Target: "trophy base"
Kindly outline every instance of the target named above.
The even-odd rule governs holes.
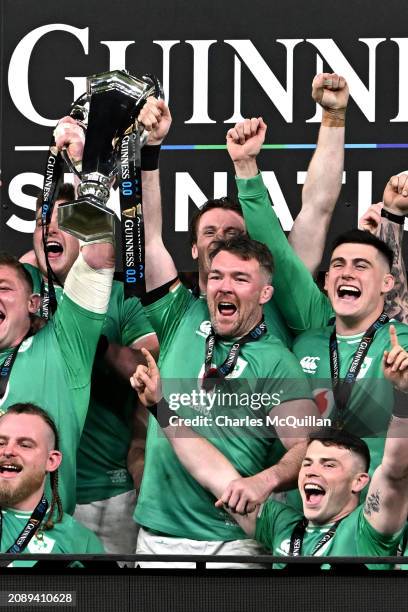
[[[99,200],[91,195],[87,195],[81,197],[73,202],[59,205],[58,210],[58,221],[59,229],[72,235],[85,242],[106,238],[111,238],[114,233],[114,221],[115,213],[111,210],[101,204]]]

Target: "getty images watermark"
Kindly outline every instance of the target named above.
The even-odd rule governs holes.
[[[203,410],[207,411],[212,410],[214,406],[232,408],[249,408],[253,410],[258,410],[263,407],[268,408],[272,408],[281,404],[281,393],[278,392],[272,393],[227,392],[219,390],[209,393],[202,389],[199,390],[193,389],[191,391],[182,393],[170,393],[167,401],[171,410],[177,410],[183,407],[189,407],[198,411]]]

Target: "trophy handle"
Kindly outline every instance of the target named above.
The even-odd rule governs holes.
[[[147,82],[150,81],[154,85],[155,91],[155,97],[159,99],[165,99],[164,92],[160,81],[155,75],[148,73],[141,78]]]
[[[154,75],[150,73],[142,76],[142,80],[153,87],[154,87],[154,96],[158,99],[165,99],[164,92],[160,80]],[[139,124],[139,130],[140,146],[143,147],[146,143],[149,133],[144,129],[143,124]],[[141,109],[146,101],[146,98],[139,108]]]

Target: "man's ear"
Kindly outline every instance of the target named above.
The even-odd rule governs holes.
[[[60,451],[54,450],[49,451],[49,456],[47,462],[46,471],[49,472],[53,472],[58,469],[62,461],[62,454]]]
[[[382,293],[387,293],[393,289],[395,282],[395,280],[392,274],[388,273],[384,277],[382,285]]]
[[[354,479],[353,478],[352,489],[352,493],[360,493],[368,483],[370,479],[369,474],[365,472],[360,472],[362,473],[357,473]]]
[[[194,260],[198,259],[198,251],[196,243],[194,243],[191,248],[191,251],[192,257]]]
[[[272,286],[273,285],[266,285],[261,289],[261,294],[259,300],[259,304],[262,305],[268,302],[272,297],[274,290]]]
[[[328,272],[325,273],[325,277],[324,290],[328,291],[327,290],[327,286],[328,276]]]
[[[29,306],[28,306],[30,314],[34,314],[39,310],[41,303],[41,297],[38,293],[34,293],[30,295],[29,300]]]

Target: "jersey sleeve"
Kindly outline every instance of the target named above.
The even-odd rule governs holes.
[[[250,237],[263,243],[269,248],[274,258],[276,271],[273,278],[274,298],[289,327],[297,334],[308,329],[326,326],[332,314],[332,309],[328,298],[320,291],[306,267],[289,244],[274,210],[261,174],[254,177],[249,179],[236,179],[239,200],[241,204],[248,233]]]
[[[287,532],[291,525],[295,525],[302,517],[298,512],[284,504],[270,498],[263,506],[261,511],[257,518],[256,525],[255,539],[273,554],[277,546],[277,542],[285,532]]]
[[[66,372],[69,386],[74,390],[82,389],[90,384],[91,372],[96,349],[107,311],[112,288],[113,269],[105,270],[95,270],[89,266],[81,252],[70,270],[64,285],[64,290],[58,302],[58,307],[52,321],[57,339],[66,367]],[[74,406],[77,411],[81,411],[80,406]]]
[[[375,529],[368,521],[364,513],[363,506],[361,506],[358,519],[358,527],[357,540],[358,554],[361,556],[392,556],[397,554],[398,545],[401,540],[403,529],[394,534],[382,534]],[[372,568],[376,568],[375,564]]]
[[[185,313],[195,300],[190,291],[180,282],[174,289],[169,291],[166,295],[155,302],[145,306],[145,312],[152,326],[158,337],[161,348],[161,353],[175,333]]]
[[[129,346],[141,338],[150,334],[155,334],[154,330],[146,315],[140,300],[134,297],[123,300],[121,323],[121,337],[123,346]]]
[[[105,315],[88,311],[71,300],[67,295],[63,294],[51,323],[54,327],[58,342],[66,367],[66,371],[71,388],[76,389],[81,388],[89,384],[96,347],[101,333]]]

